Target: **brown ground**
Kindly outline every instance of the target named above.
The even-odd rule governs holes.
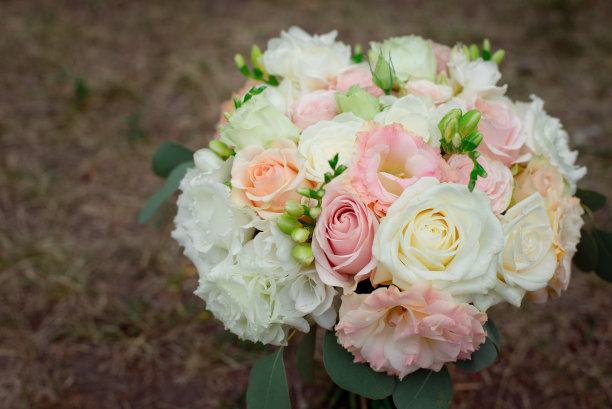
[[[140,227],[135,220],[143,201],[162,184],[150,171],[150,159],[156,147],[167,138],[194,148],[205,146],[219,113],[218,104],[243,82],[231,59],[235,52],[247,53],[252,42],[265,47],[265,41],[293,23],[316,33],[338,28],[341,40],[351,43],[414,32],[444,43],[479,41],[487,35],[495,46],[508,50],[501,68],[513,98],[525,100],[532,91],[546,100],[548,111],[562,119],[581,152],[580,163],[590,166],[584,185],[611,195],[612,115],[612,3],[605,0],[553,0],[488,2],[398,1],[379,2],[271,1],[259,3],[235,0],[137,2],[128,0],[34,1],[3,0],[0,7],[0,408],[240,408],[250,366],[264,349],[236,341],[202,311],[203,303],[191,294],[196,285],[196,274],[169,235],[175,205],[166,205],[155,222]],[[521,310],[502,305],[489,312],[501,329],[503,345],[501,362],[474,376],[454,371],[455,393],[453,408],[612,408],[612,287],[593,276],[576,273],[568,294],[543,306],[528,304]],[[315,397],[327,381],[321,373],[318,388],[306,389],[292,376],[293,402],[306,409],[305,397]],[[610,204],[597,217],[602,226],[611,230]]]

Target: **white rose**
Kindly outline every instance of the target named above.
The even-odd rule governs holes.
[[[543,108],[544,104],[542,100],[535,95],[531,95],[532,103],[516,103],[517,114],[522,119],[524,124],[523,128],[527,135],[527,139],[526,144],[529,150],[536,155],[542,155],[547,157],[554,166],[556,166],[569,185],[571,195],[575,194],[577,181],[581,179],[586,173],[586,168],[575,165],[575,163],[578,152],[569,150],[569,137],[567,133],[563,128],[559,119],[549,116]]]
[[[351,51],[349,46],[335,40],[337,34],[335,30],[323,35],[310,35],[298,27],[291,27],[288,32],[282,31],[279,38],[269,40],[267,49],[263,55],[263,64],[268,73],[284,77],[298,83],[304,92],[327,88],[329,81],[340,71],[351,64]]]
[[[485,293],[496,284],[496,257],[503,247],[503,237],[500,223],[492,212],[489,198],[481,191],[470,192],[465,185],[450,183],[440,183],[436,178],[424,177],[404,190],[400,197],[389,207],[387,215],[381,222],[374,239],[373,254],[378,261],[378,268],[372,278],[373,283],[392,283],[402,289],[418,284],[425,284],[449,292],[458,302],[471,302],[479,294]]]
[[[478,96],[482,97],[493,96],[500,96],[506,93],[507,85],[501,86],[496,85],[501,78],[498,66],[494,61],[485,61],[480,58],[470,62],[467,57],[455,46],[452,51],[448,65],[451,78],[461,89],[459,96],[466,99]]]
[[[174,220],[175,226],[172,236],[184,248],[184,254],[190,258],[200,273],[205,274],[213,266],[223,260],[229,255],[237,254],[245,243],[252,238],[254,231],[252,227],[253,213],[247,209],[238,209],[230,202],[230,189],[222,183],[229,180],[229,172],[233,158],[225,162],[221,161],[215,161],[209,150],[200,150],[194,156],[198,168],[188,170],[180,185],[182,193],[179,197],[177,202],[178,210]]]
[[[353,114],[349,112],[340,114],[330,121],[321,121],[309,127],[302,133],[298,147],[298,151],[305,159],[305,177],[309,180],[319,183],[324,182],[324,174],[331,170],[328,161],[333,158],[337,152],[339,155],[339,164],[349,165],[352,156],[353,146],[356,138],[356,134],[360,129],[364,121]]]
[[[557,262],[553,241],[553,234],[543,198],[539,193],[535,193],[508,209],[500,218],[504,234],[504,248],[498,259],[498,273],[501,278],[491,293],[479,298],[475,305],[480,308],[489,306],[504,300],[518,307],[527,291],[535,291],[545,288],[548,282],[554,274]]]
[[[440,132],[432,116],[431,110],[433,106],[430,100],[411,95],[394,100],[389,107],[375,116],[374,121],[387,125],[394,123],[399,123],[409,132],[420,137],[427,143],[433,146],[439,146]]]
[[[426,79],[433,82],[435,79],[437,62],[430,42],[419,36],[411,35],[410,36],[394,37],[387,39],[381,43],[375,42],[370,42],[370,47],[372,51],[370,61],[375,64],[380,54],[386,60],[390,58],[397,77],[400,81],[405,82],[412,78],[417,78]]]
[[[267,148],[277,139],[286,138],[294,141],[298,140],[301,130],[291,122],[291,120],[276,109],[269,100],[262,95],[258,95],[250,99],[230,116],[227,124],[220,127],[220,140],[225,143],[240,149],[248,146],[257,145]]]

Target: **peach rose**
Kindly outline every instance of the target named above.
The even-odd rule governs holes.
[[[384,216],[388,208],[401,194],[403,190],[425,176],[432,176],[441,181],[448,181],[450,177],[450,168],[441,156],[439,150],[428,145],[419,137],[407,132],[401,125],[396,123],[384,126],[375,122],[368,122],[357,135],[352,162],[349,168],[351,172],[351,178],[350,182],[364,203],[373,209],[378,216]]]
[[[478,125],[478,129],[483,136],[483,140],[478,149],[480,152],[485,153],[508,166],[527,158],[519,157],[520,152],[526,141],[526,135],[522,130],[523,124],[521,120],[512,110],[504,100],[487,100],[480,98],[476,98],[472,103],[468,103],[467,110],[475,109],[481,112],[482,117]]]
[[[352,85],[359,84],[360,88],[372,95],[378,97],[384,94],[383,90],[378,87],[373,83],[372,74],[367,64],[359,64],[350,66],[343,70],[335,77],[330,82],[330,88],[341,93],[346,93]]]
[[[445,363],[468,358],[485,340],[486,336],[482,326],[487,319],[487,315],[468,303],[456,303],[448,293],[428,287],[415,285],[403,292],[394,286],[378,288],[370,294],[357,294],[343,295],[339,313],[339,322],[336,327],[339,343],[353,354],[356,362],[368,362],[375,371],[385,371],[391,375],[396,375],[401,379],[405,376],[421,368],[439,371]]]
[[[371,272],[376,266],[376,261],[372,255],[372,245],[375,233],[379,223],[372,210],[366,207],[356,195],[343,187],[341,183],[341,178],[337,178],[325,187],[326,192],[322,204],[322,212],[318,219],[313,235],[312,246],[317,271],[322,281],[327,285],[342,287],[350,292],[354,291],[359,281],[369,278]]]
[[[491,199],[492,209],[495,214],[499,214],[506,210],[510,203],[514,186],[512,173],[507,167],[497,160],[491,159],[485,155],[481,155],[478,159],[478,163],[481,164],[487,173],[487,178],[478,177],[474,189],[482,191]],[[468,185],[470,178],[470,174],[474,166],[472,160],[466,155],[453,155],[447,160],[450,167],[458,171],[459,178],[458,183]]]
[[[562,176],[556,167],[552,165],[548,159],[542,156],[537,156],[530,160],[526,168],[515,177],[516,185],[514,196],[516,202],[523,200],[527,197],[536,192],[540,193],[543,198],[551,197],[557,198],[562,195],[565,188],[565,183]]]
[[[231,172],[231,199],[237,206],[249,206],[255,208],[260,216],[266,219],[274,217],[283,212],[286,201],[291,200],[299,201],[301,197],[295,190],[300,187],[313,187],[313,185],[304,178],[302,163],[296,147],[291,141],[284,139],[276,140],[276,147],[266,149],[255,145],[247,147],[237,152]]]
[[[335,98],[335,92],[327,90],[318,90],[304,95],[297,101],[293,104],[290,110],[289,115],[293,123],[303,130],[314,124],[323,120],[331,120],[338,114],[338,110]]]

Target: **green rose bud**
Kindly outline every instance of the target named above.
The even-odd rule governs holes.
[[[360,118],[367,120],[373,119],[380,111],[380,104],[378,99],[360,88],[357,83],[349,88],[348,93],[341,93],[337,92],[335,95],[336,102],[338,107],[339,113],[350,112]]]

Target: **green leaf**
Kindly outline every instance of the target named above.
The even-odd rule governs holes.
[[[500,338],[497,329],[492,321],[488,321],[483,326],[487,334],[486,340],[484,344],[480,345],[479,349],[471,355],[470,359],[460,360],[455,362],[456,365],[465,372],[474,373],[488,367],[494,363],[498,356]]]
[[[283,359],[283,346],[274,353],[258,361],[251,369],[246,398],[247,404],[247,409],[290,409],[291,407],[288,388]]]
[[[576,192],[576,196],[580,199],[581,203],[586,206],[592,211],[596,211],[605,205],[606,201],[606,196],[594,191],[586,190],[578,188]]]
[[[157,210],[165,200],[169,197],[178,189],[180,182],[189,168],[194,166],[194,161],[187,161],[182,163],[181,163],[171,171],[163,186],[159,190],[149,197],[147,201],[141,210],[138,217],[138,221],[140,224],[144,223],[153,217]]]
[[[393,394],[393,401],[398,409],[446,409],[450,404],[453,394],[452,381],[447,369],[444,366],[441,371],[435,372],[428,370],[422,369],[406,376],[402,381],[398,383]]]
[[[360,363],[354,363],[354,358],[351,353],[338,344],[337,339],[333,332],[329,331],[325,335],[324,344],[323,357],[326,370],[330,377],[338,386],[349,391],[366,397],[370,399],[382,399],[388,396],[392,393],[395,386],[395,377],[389,376],[384,373],[374,371],[368,364]]]
[[[594,228],[593,233],[598,249],[598,263],[595,272],[603,279],[609,282],[612,282],[612,233],[600,229]]]
[[[312,326],[310,332],[304,335],[299,345],[297,352],[297,368],[300,375],[304,382],[310,385],[314,384],[314,355],[316,340],[316,326]]]
[[[599,252],[598,246],[596,240],[590,232],[583,228],[580,232],[581,236],[580,241],[577,246],[577,251],[573,258],[573,262],[578,268],[584,272],[590,272],[595,270],[598,264]]]
[[[167,177],[178,164],[192,160],[194,152],[191,150],[183,146],[173,142],[165,141],[156,151],[153,157],[153,170],[155,174],[161,177]]]

